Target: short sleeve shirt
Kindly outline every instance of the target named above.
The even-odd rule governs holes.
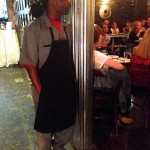
[[[32,66],[41,68],[44,63],[49,55],[51,48],[52,39],[51,37],[50,28],[52,28],[55,40],[62,39],[67,39],[67,37],[68,35],[70,46],[71,48],[71,32],[70,28],[66,23],[61,20],[61,29],[60,34],[57,30],[50,22],[46,14],[43,14],[43,15],[34,20],[30,25],[26,27],[24,34],[22,47],[21,50],[20,60],[19,63],[25,66]],[[64,26],[65,27],[67,34],[66,36],[66,34],[64,30]]]
[[[110,37],[107,33],[105,37],[100,36],[101,42],[102,45],[104,42],[108,42],[109,44],[110,40]]]
[[[110,58],[110,57],[98,51],[94,50],[94,64],[95,62],[94,67],[96,69],[101,69],[106,61]]]

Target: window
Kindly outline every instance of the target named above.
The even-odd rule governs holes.
[[[8,17],[6,4],[6,0],[0,0],[0,22],[3,22],[4,20],[4,22],[8,20]]]

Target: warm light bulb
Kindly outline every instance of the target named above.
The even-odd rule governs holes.
[[[109,0],[103,0],[103,4],[108,4]]]

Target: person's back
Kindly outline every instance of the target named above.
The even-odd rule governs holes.
[[[100,31],[96,30],[98,25],[96,26],[95,24],[94,29],[94,44],[93,48],[94,52],[94,69],[99,70],[104,73],[105,73],[105,78],[98,77],[94,77],[94,87],[98,89],[115,88],[120,80],[122,81],[122,85],[123,85],[120,89],[119,100],[119,104],[121,108],[121,113],[123,114],[127,113],[127,104],[130,97],[130,80],[127,69],[120,63],[116,61],[115,61],[108,56],[96,50],[96,48],[99,44],[99,37]],[[128,119],[126,118],[127,119],[125,123],[131,123],[133,120],[129,118]],[[102,84],[103,83],[105,84]]]
[[[140,46],[135,47],[131,55],[131,66],[130,71],[131,81],[133,85],[142,86],[140,85],[145,86],[150,83],[149,81],[150,79],[150,29],[148,29],[145,33],[143,38],[139,45]]]
[[[131,65],[130,72],[131,82],[133,86],[138,86],[147,87],[150,83],[150,58],[142,58],[142,57],[135,55],[137,54],[132,54],[131,59]]]

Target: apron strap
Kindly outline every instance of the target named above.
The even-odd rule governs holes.
[[[51,26],[50,29],[51,34],[52,42],[54,41],[54,36]]]
[[[65,26],[64,25],[64,29],[68,42],[69,40],[67,33]]]
[[[52,28],[51,27],[49,28],[50,30],[52,41],[53,43],[54,39],[54,36]],[[67,40],[69,40],[65,26],[64,25],[64,29],[66,36]]]

